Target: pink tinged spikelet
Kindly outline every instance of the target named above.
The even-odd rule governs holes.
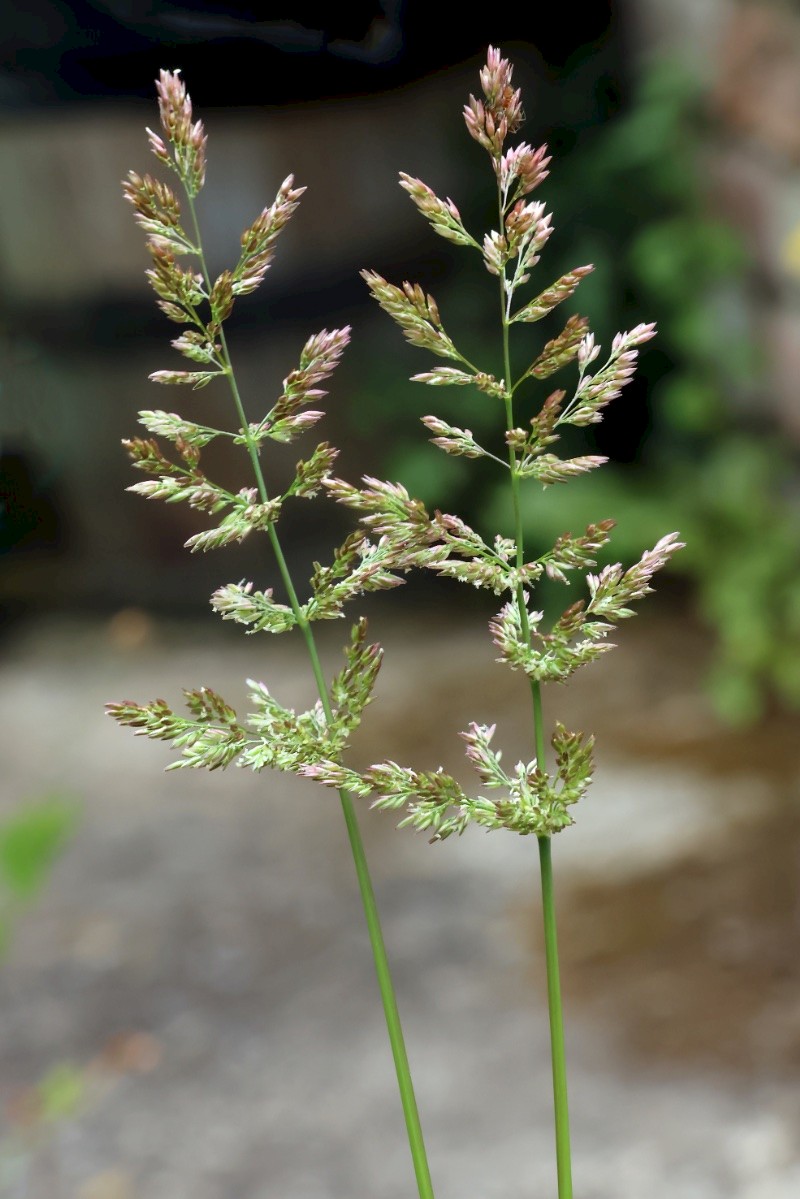
[[[499,277],[509,257],[509,248],[505,237],[496,231],[484,235],[483,250],[483,256],[484,264],[489,273]]]
[[[456,244],[472,246],[477,244],[464,227],[459,210],[450,198],[442,200],[421,180],[400,171],[401,185],[408,194],[418,209],[430,222],[435,231],[444,238]]]
[[[485,451],[475,442],[471,430],[452,426],[432,415],[421,417],[422,422],[435,436],[430,439],[432,443],[445,452],[449,454],[471,458],[485,456]]]
[[[624,619],[635,614],[627,605],[631,602],[640,599],[651,592],[650,584],[655,573],[666,565],[673,553],[684,547],[676,531],[661,538],[651,550],[645,551],[639,562],[624,572],[620,563],[607,566],[597,575],[587,574],[587,582],[591,598],[586,612],[614,620]]]
[[[446,367],[436,367],[429,371],[420,373],[411,377],[411,381],[421,382],[435,386],[457,385],[462,386],[477,383],[478,376],[469,374],[456,368]]]
[[[499,766],[502,754],[498,751],[490,751],[489,745],[496,731],[496,724],[486,726],[471,722],[468,730],[459,734],[466,746],[465,756],[485,786],[494,788],[505,785],[506,780]]]
[[[525,305],[512,316],[511,320],[533,323],[548,315],[554,308],[573,295],[582,280],[595,269],[589,264],[574,269],[561,277],[533,300]],[[579,347],[578,357],[579,367],[584,365],[581,359],[581,351]]]
[[[123,192],[125,199],[135,207],[137,222],[148,232],[146,221],[156,221],[161,225],[178,228],[180,224],[180,206],[177,196],[167,185],[147,174],[142,177],[133,171],[129,171],[127,179],[123,183]]]
[[[486,131],[486,115],[483,104],[471,96],[463,111],[464,118],[468,131],[472,137],[491,154],[494,148],[491,140]]]
[[[202,372],[160,370],[150,374],[149,380],[158,384],[191,386],[195,390],[206,386],[220,371]]]
[[[177,70],[173,72],[161,69],[156,86],[161,124],[170,142],[183,145],[187,143],[192,129],[192,105],[184,83]]]
[[[500,158],[507,134],[516,132],[523,120],[520,91],[511,87],[512,69],[511,64],[500,56],[499,50],[490,46],[487,56],[487,62],[480,72],[480,81],[484,96],[482,102],[471,95],[464,109],[464,118],[470,135],[490,153],[495,160]]]
[[[597,468],[607,463],[609,459],[605,456],[591,455],[580,456],[570,459],[562,459],[552,454],[541,454],[530,459],[522,459],[517,468],[516,472],[520,478],[533,477],[545,487],[568,480]]]
[[[545,215],[545,206],[543,202],[531,202],[526,204],[523,200],[518,200],[504,219],[507,236],[521,239],[536,226],[538,235],[543,236],[544,230],[550,226],[552,219],[552,214]]]
[[[306,188],[295,188],[293,175],[289,175],[282,183],[273,204],[263,210],[250,227],[244,231],[241,238],[242,254],[233,274],[233,290],[236,295],[248,294],[255,290],[263,279],[272,262],[277,238],[295,211]]]
[[[577,357],[578,351],[586,332],[588,322],[585,317],[571,316],[562,331],[557,337],[546,343],[541,353],[529,369],[529,374],[538,379],[545,379]]]
[[[666,565],[673,553],[686,546],[678,540],[680,533],[672,532],[661,538],[651,550],[645,552],[639,562],[629,569],[625,576],[627,589],[627,596],[632,600],[641,598],[650,592],[649,584],[654,574]]]
[[[548,166],[552,159],[547,154],[547,146],[543,145],[534,151],[528,143],[521,143],[519,146],[509,149],[496,164],[503,198],[507,199],[512,186],[516,184],[514,194],[518,196],[528,195],[549,175]]]
[[[512,85],[513,68],[507,59],[502,58],[499,49],[490,46],[487,53],[487,62],[480,72],[480,80],[487,108],[493,115],[506,121],[509,134],[517,131],[523,119],[520,90],[513,90]]]
[[[166,146],[160,136],[147,126],[146,130],[151,151],[159,161],[166,165],[170,164],[170,157]]]
[[[589,332],[582,340],[578,349],[577,360],[580,372],[583,373],[587,366],[599,356],[600,350],[600,346],[595,344],[595,338],[593,333]]]
[[[156,85],[162,127],[175,151],[175,165],[189,192],[193,196],[199,192],[205,180],[207,138],[201,121],[193,121],[192,103],[178,71],[173,72],[161,70]],[[150,143],[154,153],[161,161],[170,162],[164,143],[155,134],[150,134]]]
[[[207,138],[201,121],[197,121],[192,127],[190,134],[189,145],[193,153],[194,170],[200,187],[205,180],[205,171]]]
[[[639,345],[653,338],[656,333],[656,327],[655,323],[641,323],[633,329],[627,332],[617,334],[614,339],[612,345],[612,354],[623,346],[627,347]]]
[[[346,326],[340,329],[323,330],[309,338],[304,347],[301,356],[301,369],[306,387],[303,394],[316,398],[327,393],[311,390],[313,385],[325,379],[333,372],[350,340],[351,326]]]

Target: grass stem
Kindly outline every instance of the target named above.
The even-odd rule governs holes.
[[[540,837],[538,841],[540,865],[545,945],[554,1101],[558,1199],[572,1199],[573,1192],[565,1046],[557,937],[551,845],[550,837]]]
[[[538,837],[543,912],[554,1104],[558,1199],[573,1199],[570,1133],[562,1004],[550,837]],[[508,433],[514,428],[513,398],[514,388],[511,376],[510,331],[505,272],[500,277],[500,308],[501,312],[506,423]],[[516,548],[516,565],[521,569],[525,562],[524,535],[516,452],[510,445],[508,451]],[[541,686],[537,680],[531,680],[533,727],[537,762],[543,770],[546,758]],[[524,590],[519,584],[516,596],[523,636],[530,638],[530,627]],[[498,202],[501,230],[505,219],[502,196],[498,186]]]
[[[375,895],[356,812],[350,795],[342,789],[339,794],[367,926],[395,1069],[411,1154],[420,1199],[435,1199],[421,1124],[400,1017]],[[299,600],[275,525],[269,524],[268,535],[290,605],[303,635],[320,699],[326,717],[330,722],[333,717],[328,687],[322,668],[312,627],[302,613]],[[220,328],[219,335],[225,371],[253,470],[261,502],[266,504],[269,498],[256,443],[250,431],[224,333]],[[202,248],[202,241],[193,198],[186,193],[207,291],[211,291],[211,283]]]

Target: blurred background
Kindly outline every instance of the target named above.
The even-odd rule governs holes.
[[[567,310],[587,314],[601,343],[644,319],[659,322],[636,379],[578,451],[608,454],[612,465],[569,486],[530,496],[525,533],[542,553],[559,533],[614,515],[613,556],[629,563],[666,531],[679,528],[688,545],[615,652],[546,698],[548,714],[599,734],[598,782],[557,847],[579,1193],[585,1199],[793,1199],[800,1191],[797,713],[800,697],[800,13],[782,0],[630,0],[490,16],[412,0],[371,0],[343,5],[31,0],[0,12],[0,555],[0,913],[4,945],[0,969],[0,1196],[59,1199],[400,1197],[413,1186],[357,895],[335,799],[280,777],[162,775],[170,756],[104,721],[107,699],[148,699],[207,683],[237,704],[254,674],[287,703],[314,701],[301,651],[287,638],[249,641],[211,617],[207,596],[224,581],[275,582],[258,544],[190,557],[181,545],[200,525],[188,508],[144,503],[124,490],[134,479],[119,439],[135,434],[138,409],[163,405],[215,423],[215,391],[156,393],[146,375],[178,362],[144,276],[148,258],[118,185],[129,169],[153,170],[143,129],[158,123],[152,82],[160,67],[180,68],[209,134],[209,176],[199,204],[212,272],[232,264],[242,232],[290,172],[309,189],[260,292],[238,303],[229,339],[250,414],[266,411],[312,330],[351,323],[354,342],[332,384],[323,435],[342,449],[338,473],[396,478],[427,501],[490,530],[508,527],[507,501],[492,470],[432,450],[417,420],[430,410],[481,435],[497,416],[484,397],[415,388],[406,380],[428,362],[368,300],[358,269],[420,282],[435,295],[450,333],[488,370],[498,369],[494,292],[481,265],[434,236],[396,185],[400,168],[454,199],[473,232],[490,227],[494,199],[488,163],[459,116],[491,41],[512,59],[526,107],[525,139],[549,145],[555,161],[540,194],[556,214],[540,285],[587,261],[597,266]],[[476,835],[436,848],[364,813],[439,1196],[552,1194],[547,1037],[534,846]],[[493,661],[483,598],[417,580],[365,608],[388,659],[354,753],[461,772],[458,732],[471,720],[497,721],[506,755],[531,756],[524,687]],[[299,579],[347,533],[346,514],[320,503],[288,507],[282,522]],[[336,630],[322,630],[327,666],[337,668]]]

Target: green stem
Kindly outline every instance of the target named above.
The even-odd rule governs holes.
[[[538,837],[543,913],[554,1104],[558,1199],[572,1199],[571,1151],[564,1034],[550,837]],[[506,425],[509,432],[514,428],[513,395],[515,388],[511,378],[510,343],[510,327],[504,270],[500,279],[500,303],[502,324]],[[519,569],[524,565],[524,535],[516,452],[510,445],[508,450],[516,547],[516,564]],[[546,757],[542,705],[541,684],[533,678],[530,682],[536,758],[538,764],[543,770]],[[530,628],[523,585],[517,587],[516,596],[523,636],[530,639]],[[500,225],[502,231],[504,220],[502,196],[498,189]]]
[[[435,1199],[399,1012],[375,895],[356,813],[351,796],[341,789],[339,795],[364,911],[397,1079],[408,1138],[420,1199]],[[328,721],[333,719],[330,697],[312,628],[302,611],[275,525],[270,523],[267,531],[292,611],[304,638],[323,710]],[[252,466],[261,502],[268,503],[268,493],[259,458],[258,447],[250,432],[224,333],[220,328],[219,336],[225,370]],[[205,261],[193,197],[187,194],[200,260],[208,291],[212,284]]]
[[[558,1182],[558,1199],[573,1199],[571,1162],[570,1131],[562,1000],[561,993],[551,849],[550,837],[538,838],[541,879],[551,1048],[555,1120],[557,1174]]]
[[[363,905],[398,1083],[409,1143],[420,1199],[435,1199],[423,1135],[395,992],[393,985],[375,897],[354,806],[348,793],[340,791],[340,798],[351,847]]]

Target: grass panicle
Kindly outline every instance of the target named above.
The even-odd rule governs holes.
[[[149,376],[155,384],[199,389],[216,383],[223,401],[219,427],[197,424],[190,416],[159,410],[142,410],[140,420],[149,437],[124,442],[135,468],[150,477],[129,489],[145,498],[186,503],[208,522],[185,543],[190,552],[208,552],[259,534],[268,542],[281,599],[274,598],[274,586],[259,589],[248,579],[220,585],[210,600],[216,614],[245,626],[246,632],[281,634],[297,629],[305,643],[319,698],[308,710],[299,713],[283,705],[262,680],[248,680],[249,711],[241,717],[225,699],[205,686],[184,691],[186,712],[176,712],[163,698],[144,703],[128,700],[107,705],[110,716],[139,735],[168,742],[177,754],[169,769],[223,769],[233,764],[259,771],[267,768],[300,773],[321,762],[339,763],[371,697],[383,654],[380,645],[368,642],[366,620],[358,617],[351,627],[343,668],[331,681],[324,677],[314,635],[314,622],[343,617],[345,604],[366,592],[397,587],[416,560],[414,552],[389,538],[357,532],[334,552],[331,566],[315,565],[306,598],[301,599],[286,562],[277,526],[286,504],[324,494],[338,450],[323,440],[298,462],[293,479],[280,494],[268,494],[262,462],[271,442],[290,443],[309,432],[324,415],[317,407],[350,339],[350,328],[324,329],[307,339],[274,404],[254,420],[247,417],[226,338],[225,325],[240,297],[251,294],[263,281],[273,259],[278,236],[295,213],[303,193],[291,176],[282,182],[274,200],[242,234],[240,256],[234,266],[212,279],[206,264],[196,202],[205,180],[207,137],[179,74],[162,70],[157,88],[163,136],[148,130],[151,150],[160,164],[176,175],[183,197],[164,182],[131,172],[123,187],[147,242],[152,264],[146,275],[167,318],[183,328],[170,345],[190,363],[188,369],[161,369]],[[374,958],[420,1199],[432,1199],[433,1192],[410,1070],[372,883],[351,794],[341,787],[340,798]],[[209,478],[201,461],[204,448],[216,438],[227,438],[242,449],[246,483],[235,492]]]

